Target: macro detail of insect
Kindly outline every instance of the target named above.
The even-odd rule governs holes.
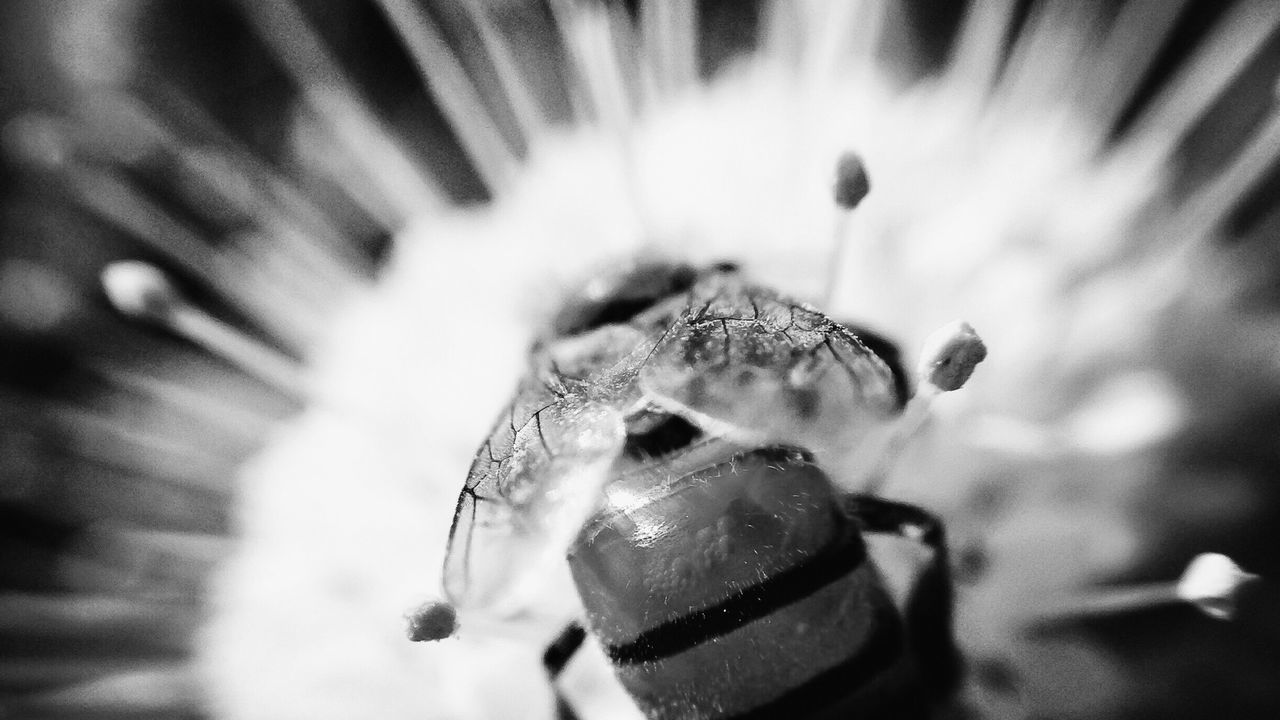
[[[894,342],[753,282],[733,263],[699,266],[648,259],[596,277],[558,312],[535,341],[514,398],[476,455],[456,504],[444,566],[445,601],[428,602],[409,617],[412,640],[440,640],[467,627],[537,625],[559,718],[578,718],[560,675],[589,639],[638,710],[652,720],[772,718],[952,718],[959,709],[963,663],[953,630],[953,591],[944,524],[924,508],[887,498],[882,491],[901,451],[927,419],[933,397],[962,388],[987,353],[985,345],[968,323],[954,321],[927,337],[913,373],[908,373]],[[1019,620],[1031,626],[1185,600],[1215,619],[1232,617],[1236,590],[1255,579],[1221,555],[1197,556],[1178,583],[1067,593]],[[861,160],[850,152],[838,162],[834,198],[842,214],[854,209],[871,188]]]
[[[443,577],[449,602],[429,604],[410,621],[412,639],[439,639],[455,632],[455,612],[508,616],[566,560],[590,633],[600,642],[623,687],[650,718],[823,717],[857,710],[861,716],[922,717],[954,688],[960,667],[951,632],[951,590],[942,524],[925,510],[874,495],[888,462],[919,421],[931,395],[960,387],[986,354],[980,338],[963,322],[942,330],[912,383],[891,342],[750,282],[730,263],[702,269],[651,260],[595,281],[561,311],[531,350],[528,374],[473,462],[457,505]],[[545,655],[553,679],[585,637],[580,626],[570,625]],[[915,548],[884,568],[869,537],[882,536]]]

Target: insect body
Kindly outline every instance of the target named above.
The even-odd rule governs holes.
[[[953,686],[959,664],[951,638],[950,586],[941,524],[923,510],[869,495],[899,429],[909,385],[891,344],[744,280],[735,268],[648,264],[601,285],[564,311],[531,352],[530,370],[510,407],[477,455],[459,498],[445,568],[445,590],[456,607],[498,609],[551,565],[567,562],[591,632],[600,641],[623,686],[650,718],[828,717],[923,717]],[[956,387],[981,357],[979,340],[945,346],[938,364]],[[882,534],[917,548],[914,561],[888,575],[867,541]],[[571,630],[547,656],[553,671],[562,666],[582,635]]]

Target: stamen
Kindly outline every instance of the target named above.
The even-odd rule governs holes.
[[[43,690],[21,698],[12,704],[16,716],[38,717],[172,717],[188,715],[201,705],[200,682],[195,671],[189,664],[168,660],[139,662],[135,659],[119,656],[98,663],[99,673],[75,673],[82,665],[72,664],[60,682],[53,681],[56,671],[43,673]],[[12,677],[4,677],[7,686],[13,686]]]
[[[856,0],[834,3],[819,1],[796,3],[801,15],[803,36],[807,39],[803,46],[803,59],[802,78],[814,87],[823,85],[839,72],[852,67],[862,71],[873,63],[881,39],[889,29],[888,22],[892,15],[885,7],[885,3]]]
[[[109,520],[97,523],[82,531],[62,570],[67,581],[81,590],[100,593],[123,592],[149,598],[198,599],[213,568],[226,559],[234,547],[234,541],[224,534],[139,528]]]
[[[1030,107],[1050,107],[1061,98],[1075,92],[1096,49],[1090,28],[1098,28],[1102,23],[1097,7],[1089,3],[1038,3],[1031,6],[1026,19],[1010,49],[1008,58],[998,77],[992,106],[1021,115]]]
[[[437,208],[446,205],[444,193],[436,177],[412,157],[371,110],[295,2],[260,3],[240,0],[239,5],[260,35],[300,87],[308,104],[359,167],[351,169],[364,176],[371,186],[379,188],[391,206],[378,219],[387,227],[397,229],[426,208]]]
[[[92,465],[137,476],[140,482],[169,483],[219,494],[228,493],[233,463],[205,444],[196,445],[188,438],[160,433],[108,413],[74,405],[52,407],[50,416],[65,433],[66,441],[64,451]]]
[[[1182,203],[1184,208],[1176,220],[1185,228],[1191,229],[1190,237],[1201,237],[1210,233],[1225,220],[1241,198],[1246,196],[1274,165],[1280,154],[1280,112],[1273,108],[1266,115],[1228,164]],[[1273,87],[1273,98],[1278,94]]]
[[[1139,0],[1124,4],[1107,35],[1094,63],[1094,78],[1083,96],[1090,99],[1090,114],[1095,128],[1103,133],[1111,129],[1128,106],[1129,102],[1176,26],[1176,22],[1189,0]]]
[[[1185,411],[1178,390],[1161,374],[1149,371],[1128,373],[1109,380],[1082,401],[1081,406],[1067,417],[1061,428],[1061,437],[1074,448],[1096,454],[1119,454],[1149,448],[1174,436],[1185,424]]]
[[[928,420],[933,400],[939,395],[961,388],[987,354],[985,345],[974,329],[965,321],[954,321],[933,332],[925,341],[917,368],[917,390],[891,428],[880,447],[876,471],[871,475],[881,481],[889,476],[889,469],[909,440],[914,437]],[[883,490],[883,485],[873,485],[867,492]]]
[[[846,241],[851,211],[857,207],[870,192],[870,180],[862,159],[856,152],[848,151],[841,155],[837,162],[833,194],[837,209],[837,213],[834,224],[830,261],[827,270],[826,284],[822,296],[822,304],[827,307],[832,302],[839,278],[843,275]]]
[[[963,386],[987,353],[985,345],[974,329],[966,322],[958,320],[941,327],[926,338],[917,367],[917,391],[908,402],[898,422],[892,456],[896,456],[896,450],[918,431],[928,419],[933,400],[942,393],[956,390]]]
[[[629,44],[621,36],[630,27],[616,17],[616,11],[605,6],[573,0],[552,0],[549,5],[566,50],[576,82],[572,87],[582,101],[586,102],[595,121],[617,135],[624,143],[629,142],[633,116],[631,81],[619,55]]]
[[[947,73],[947,84],[978,96],[985,96],[996,81],[1003,57],[1003,39],[1014,19],[1016,0],[994,0],[990,2],[969,3],[962,26],[957,35]]]
[[[0,596],[0,631],[10,638],[20,635],[37,635],[47,640],[74,639],[126,643],[144,637],[149,645],[162,648],[183,649],[198,626],[198,608],[196,604],[163,599],[130,597],[114,594],[46,595],[9,592]]]
[[[145,403],[156,412],[175,419],[186,418],[207,427],[238,436],[260,437],[276,418],[278,414],[269,404],[254,402],[255,398],[229,396],[222,383],[194,383],[143,372],[124,366],[105,362],[93,367],[93,371],[118,391]]]
[[[295,361],[255,340],[190,304],[159,269],[142,262],[125,261],[111,264],[102,272],[102,285],[109,299],[120,312],[131,317],[155,323],[211,352],[292,397],[301,398],[305,393],[298,365]]]
[[[967,425],[965,432],[967,442],[970,446],[1007,455],[1040,458],[1050,457],[1061,450],[1064,443],[1051,427],[1009,414],[987,413],[973,418]]]
[[[459,6],[466,12],[479,36],[485,52],[494,69],[494,79],[512,112],[526,147],[535,139],[544,135],[550,123],[550,119],[536,98],[537,89],[528,76],[527,69],[523,71],[513,51],[512,45],[495,24],[490,15],[490,4],[480,0],[464,0]]]
[[[411,56],[429,92],[437,102],[488,188],[496,192],[506,186],[509,175],[518,162],[492,115],[485,106],[476,87],[467,75],[459,59],[425,9],[416,3],[405,0],[379,0],[379,4]]]
[[[1134,125],[1128,137],[1137,144],[1156,140],[1166,140],[1171,148],[1200,120],[1211,105],[1260,52],[1280,22],[1280,6],[1267,0],[1249,0],[1232,5],[1202,42],[1185,69],[1175,74],[1168,89],[1164,91],[1149,105]]]
[[[674,95],[696,82],[698,73],[697,62],[697,3],[686,0],[644,0],[640,5],[640,19],[642,46],[654,74],[658,92],[667,95]]]
[[[1210,617],[1221,620],[1233,618],[1237,593],[1245,585],[1258,579],[1257,575],[1245,572],[1226,556],[1218,554],[1201,554],[1193,559],[1177,582],[1155,583],[1125,587],[1096,589],[1066,600],[1040,613],[1040,620],[1052,620],[1115,614],[1180,602],[1189,603]]]
[[[443,600],[432,600],[424,603],[404,616],[407,622],[406,635],[411,642],[432,642],[459,636],[465,632],[477,636],[506,639],[531,644],[545,644],[548,639],[540,623],[521,622],[528,617],[501,618],[482,611],[468,611]]]

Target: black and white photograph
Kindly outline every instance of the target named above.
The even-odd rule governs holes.
[[[1278,0],[0,0],[0,720],[1274,720],[1280,713],[1280,6]]]

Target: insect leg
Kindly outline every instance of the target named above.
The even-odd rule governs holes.
[[[944,525],[936,516],[917,506],[863,494],[852,494],[843,499],[843,508],[848,515],[857,519],[865,531],[896,534],[923,542],[945,559],[946,549]]]
[[[557,720],[579,720],[579,717],[560,689],[558,678],[570,660],[585,640],[585,631],[579,623],[569,623],[565,628],[547,648],[543,655],[543,664],[555,696]]]
[[[963,662],[954,642],[952,616],[953,596],[944,526],[936,516],[916,506],[866,495],[852,495],[845,498],[843,506],[846,513],[857,520],[864,531],[896,534],[926,544],[933,552],[933,557],[918,579],[908,601],[905,614],[910,648],[925,685],[940,699],[950,694],[958,684]]]

